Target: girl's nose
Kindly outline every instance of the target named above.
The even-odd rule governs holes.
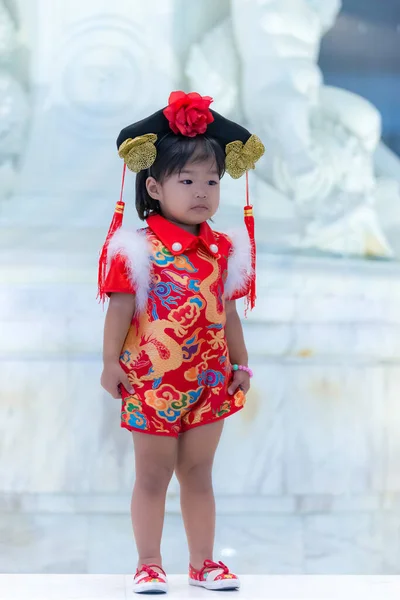
[[[206,192],[203,190],[197,190],[195,193],[195,197],[201,199],[205,199],[207,196]]]

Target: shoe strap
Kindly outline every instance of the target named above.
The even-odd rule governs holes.
[[[136,576],[143,572],[147,573],[149,577],[154,578],[159,578],[159,577],[161,573],[166,577],[166,573],[165,572],[159,565],[153,564],[143,564],[140,569],[138,567],[136,574]],[[154,567],[160,570],[161,572],[160,574],[159,572],[154,570]]]
[[[202,568],[199,573],[200,579],[202,580],[205,575],[206,571],[211,572],[215,570],[222,570],[223,575],[224,574],[228,574],[230,573],[229,569],[225,564],[220,561],[217,563],[213,561],[209,560],[205,560]]]

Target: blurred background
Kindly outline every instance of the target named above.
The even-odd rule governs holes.
[[[255,377],[246,410],[227,421],[215,467],[218,516],[216,555],[240,573],[400,573],[400,193],[400,3],[396,0],[196,0],[113,0],[0,0],[0,571],[4,573],[132,573],[137,559],[130,522],[130,498],[134,477],[131,435],[119,426],[120,405],[100,388],[103,312],[96,300],[97,260],[119,193],[122,166],[114,143],[121,128],[165,105],[171,90],[197,91],[214,97],[214,109],[241,122],[262,138],[268,151],[251,177],[251,198],[255,208],[258,250],[258,305],[243,323]],[[178,487],[174,479],[168,495],[164,543],[164,565],[168,572],[186,573],[188,556],[179,511]],[[224,230],[241,224],[245,182],[223,179],[222,206],[214,227]],[[136,225],[133,194],[134,175],[129,176],[126,188],[126,223]]]

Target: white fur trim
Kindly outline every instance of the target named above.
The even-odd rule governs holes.
[[[233,245],[228,260],[228,273],[225,285],[225,297],[228,299],[240,290],[245,289],[252,277],[251,256],[251,245],[247,230],[242,228],[231,232],[228,235]]]
[[[150,286],[150,282],[151,260],[150,262],[151,247],[148,241],[144,230],[139,231],[130,229],[120,228],[115,233],[110,240],[108,250],[107,273],[110,267],[111,259],[117,255],[123,255],[126,259],[126,264],[128,277],[135,289],[136,295],[136,302],[135,313],[140,313],[146,308],[148,299],[148,294]]]

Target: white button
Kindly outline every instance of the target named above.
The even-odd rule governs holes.
[[[178,242],[176,242],[172,244],[172,250],[176,252],[180,252],[178,251],[182,250],[182,244]]]
[[[214,253],[218,253],[218,246],[215,244],[211,244],[210,246],[210,250]]]

